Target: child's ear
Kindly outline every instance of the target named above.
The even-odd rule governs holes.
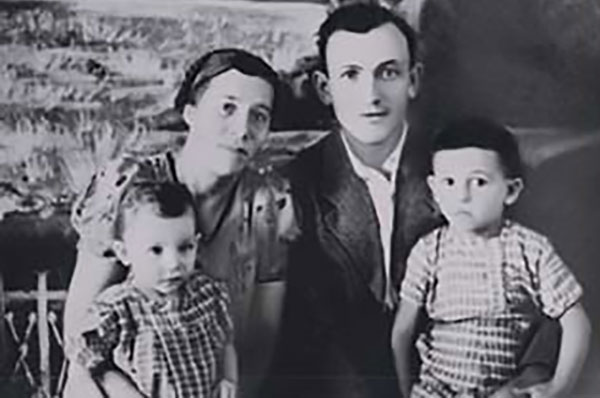
[[[427,178],[427,184],[433,195],[434,200],[437,202],[437,188],[436,181],[434,175],[430,174]]]
[[[522,178],[515,178],[508,181],[508,190],[507,195],[504,201],[505,205],[509,206],[515,203],[520,195],[524,187],[524,184]]]
[[[121,240],[115,240],[112,246],[116,256],[119,261],[125,266],[129,266],[130,262],[128,258],[127,251],[125,247],[124,242]]]
[[[318,95],[320,100],[326,105],[332,105],[332,98],[331,93],[329,87],[329,79],[325,72],[318,70],[313,72],[312,77],[312,83]]]

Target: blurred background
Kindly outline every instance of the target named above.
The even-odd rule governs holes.
[[[61,304],[72,271],[76,238],[68,222],[68,210],[76,193],[85,185],[97,167],[124,150],[151,151],[180,142],[184,137],[180,119],[170,109],[174,94],[187,65],[207,50],[222,47],[243,47],[269,60],[288,84],[282,113],[278,115],[265,157],[277,161],[289,159],[295,152],[323,134],[329,123],[330,112],[319,102],[310,84],[310,73],[315,67],[315,32],[329,9],[342,1],[160,0],[97,0],[44,1],[0,0],[0,397],[55,396],[60,390],[63,362],[60,354]],[[596,264],[600,258],[600,77],[600,1],[580,0],[388,0],[389,4],[403,14],[419,29],[423,44],[421,55],[425,66],[422,90],[413,110],[418,124],[432,131],[454,117],[473,114],[487,114],[510,126],[518,135],[530,170],[526,193],[517,210],[517,218],[549,235],[585,288],[584,304],[593,321],[595,335],[583,375],[574,397],[600,397],[600,341],[597,337],[600,326],[600,267]]]

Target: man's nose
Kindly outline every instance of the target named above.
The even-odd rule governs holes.
[[[381,101],[381,94],[379,86],[377,79],[373,76],[365,76],[363,83],[363,89],[365,93],[365,98],[368,104],[373,105],[371,104],[378,105]]]

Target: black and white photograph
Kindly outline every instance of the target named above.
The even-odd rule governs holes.
[[[600,1],[583,0],[0,0],[0,398],[600,398],[600,206]]]

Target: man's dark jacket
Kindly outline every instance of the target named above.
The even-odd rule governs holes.
[[[316,398],[320,397],[339,398],[365,397],[382,398],[399,396],[390,345],[390,334],[394,311],[384,305],[384,263],[377,216],[366,184],[354,172],[339,132],[333,132],[300,154],[290,167],[292,192],[302,233],[290,251],[287,283],[288,287],[279,355],[274,367],[275,380],[280,390],[275,396]],[[393,291],[396,295],[405,270],[405,261],[411,247],[419,236],[435,225],[434,209],[425,184],[425,155],[420,144],[410,132],[405,142],[397,174],[391,260],[391,275]]]

